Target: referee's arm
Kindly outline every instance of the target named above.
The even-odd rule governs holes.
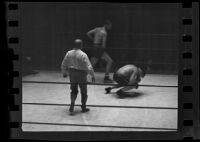
[[[85,64],[86,62],[86,68],[88,73],[93,77],[94,77],[94,71],[89,59],[87,55],[85,53],[84,60]]]
[[[67,63],[68,57],[68,53],[67,53],[64,58],[61,65],[61,73],[62,73],[64,77],[65,75],[66,77],[68,68]]]

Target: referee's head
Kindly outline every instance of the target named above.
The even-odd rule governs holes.
[[[75,46],[76,44],[75,48],[80,49],[82,49],[83,43],[81,39],[75,39]]]

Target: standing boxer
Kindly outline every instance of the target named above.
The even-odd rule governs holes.
[[[106,70],[105,72],[104,83],[110,83],[114,82],[110,79],[109,74],[112,64],[112,60],[108,53],[105,50],[106,46],[107,34],[107,30],[110,30],[112,26],[111,22],[110,21],[106,21],[105,25],[102,27],[98,27],[93,29],[88,32],[87,31],[87,35],[93,42],[93,51],[91,61],[92,66],[94,67],[100,58],[106,61]]]
[[[87,74],[89,73],[92,77],[92,82],[95,82],[94,72],[91,64],[89,60],[87,55],[82,51],[81,52],[82,46],[82,42],[80,39],[76,39],[78,40],[75,40],[76,46],[75,48],[67,52],[63,60],[61,65],[61,69],[63,74],[63,77],[67,77],[67,74],[69,74],[71,93],[71,104],[69,110],[71,113],[72,114],[73,114],[75,101],[77,97],[78,91],[78,85],[79,85],[81,92],[81,98],[82,106],[81,104],[82,112],[86,112],[89,111],[89,108],[86,108],[86,102],[88,97],[87,92]]]

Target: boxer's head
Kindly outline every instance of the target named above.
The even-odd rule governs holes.
[[[76,39],[75,42],[75,46],[76,44],[75,48],[80,49],[82,49],[82,46],[83,44],[81,39]]]
[[[145,70],[140,68],[138,68],[140,76],[140,77],[144,78],[146,74]]]
[[[111,21],[107,20],[104,26],[105,26],[106,30],[110,30],[112,26],[112,25]]]

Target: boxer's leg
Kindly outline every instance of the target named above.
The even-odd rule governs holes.
[[[71,112],[75,111],[74,110],[75,101],[77,97],[78,91],[78,84],[76,83],[72,83],[70,87],[71,89],[71,104],[69,110]]]
[[[132,89],[136,89],[136,86],[125,86],[127,87],[123,87],[121,90],[124,92],[128,91]]]
[[[134,84],[127,86],[123,87],[125,88],[120,89],[124,92],[128,91],[132,89],[137,89],[138,88],[138,84],[137,80]]]
[[[71,113],[74,111],[75,100],[76,100],[78,93],[78,80],[77,75],[78,75],[76,70],[73,69],[69,69],[69,77],[70,81],[71,85],[70,83],[71,95],[71,104],[69,110]]]
[[[87,93],[87,83],[86,85],[87,81],[87,74],[86,73],[82,73],[80,77],[79,78],[79,79],[81,83],[79,85],[81,92],[81,98],[82,106],[81,104],[82,112],[86,112],[90,110],[89,108],[86,108],[86,104],[88,96]]]
[[[112,66],[112,62],[113,62],[110,56],[109,56],[105,51],[101,57],[102,59],[106,61],[106,68],[104,82],[112,82],[110,83],[114,82],[109,78],[109,74]]]
[[[94,68],[97,62],[98,62],[98,58],[94,57],[91,57],[91,64],[93,68]]]
[[[126,96],[126,92],[130,90],[135,88],[136,90],[137,88],[137,84],[136,84],[132,86],[128,86],[129,82],[126,78],[126,77],[121,74],[117,74],[116,72],[113,77],[116,82],[118,82],[118,84],[122,87],[124,88],[122,88],[116,92],[120,97],[125,97]]]
[[[81,92],[81,100],[82,106],[81,104],[82,112],[86,112],[90,110],[89,108],[86,108],[87,98],[88,100],[87,89],[87,84],[81,84],[79,85]]]
[[[125,98],[123,97],[129,96],[128,91],[132,89],[137,89],[137,86],[125,86],[127,87],[123,87],[123,88],[118,90],[116,93],[120,98]]]
[[[93,68],[94,68],[99,59],[101,55],[101,47],[98,45],[93,45],[92,53],[91,62]]]
[[[124,86],[124,83],[126,85],[128,83],[124,77],[120,75],[115,72],[113,75],[113,80],[117,82],[117,84],[111,87],[109,87],[105,88],[106,93],[111,93],[109,92],[113,89],[116,89]]]

